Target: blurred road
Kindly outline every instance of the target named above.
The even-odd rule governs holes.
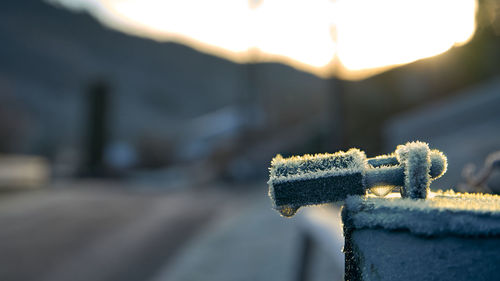
[[[301,237],[296,218],[285,219],[272,209],[266,193],[267,187],[265,183],[246,186],[226,186],[218,184],[201,188],[186,188],[167,191],[161,188],[140,188],[117,183],[96,182],[66,183],[42,189],[13,192],[0,192],[0,281],[197,281],[242,281],[265,280],[283,281],[295,279],[300,265]],[[342,280],[342,272],[334,265],[335,259],[320,247],[313,252],[311,274],[311,280]]]
[[[117,280],[147,280],[153,277],[159,269],[165,266],[185,243],[227,207],[239,205],[238,198],[244,198],[241,193],[230,192],[225,189],[210,188],[201,190],[173,191],[168,193],[155,191],[139,191],[113,187],[102,184],[83,184],[79,186],[55,188],[0,194],[0,281],[19,280],[84,281]]]

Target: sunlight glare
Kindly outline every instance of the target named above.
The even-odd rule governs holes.
[[[436,55],[444,52],[455,45],[463,44],[471,38],[475,29],[476,0],[421,0],[417,1],[383,0],[374,1],[364,0],[340,0],[336,3],[338,12],[336,19],[338,47],[338,56],[343,66],[351,70],[359,70],[401,64]]]
[[[329,76],[334,72],[343,79],[361,79],[392,67],[442,53],[453,47],[468,42],[474,34],[477,0],[338,0],[333,2],[328,0],[215,0],[211,1],[191,0],[92,0],[95,6],[92,12],[103,22],[122,31],[163,41],[173,41],[190,46],[200,51],[223,57],[238,62],[265,62],[274,61],[288,64],[324,77]],[[86,0],[51,0],[62,2],[80,2]]]

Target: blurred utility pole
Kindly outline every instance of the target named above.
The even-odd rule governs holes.
[[[250,128],[255,125],[255,120],[257,112],[260,108],[261,104],[259,91],[258,66],[257,62],[258,60],[256,51],[251,51],[251,57],[250,61],[244,64],[244,78],[245,82],[244,85],[245,89],[240,97],[239,104],[242,115],[244,119],[243,125],[244,130],[252,129]]]
[[[254,109],[255,106],[258,105],[258,97],[259,99],[258,89],[257,64],[253,62],[250,62],[245,64],[246,74],[247,75],[246,79],[247,83],[247,91],[245,92],[246,96],[244,99],[246,100],[247,110]],[[247,111],[247,115],[249,115],[249,118],[252,113]]]
[[[345,96],[344,81],[340,79],[332,77],[328,80],[329,98],[330,102],[329,107],[329,118],[330,122],[328,122],[329,126],[327,141],[328,140],[327,149],[332,151],[336,151],[340,149],[347,149],[349,144],[348,143],[347,133],[345,121],[346,109],[346,101]]]
[[[334,59],[335,61],[332,67],[332,72],[333,76],[328,80],[329,102],[330,100],[329,109],[329,122],[328,123],[330,127],[328,131],[328,136],[327,138],[328,142],[327,149],[332,149],[332,151],[337,151],[341,149],[347,149],[349,144],[348,142],[346,126],[346,107],[347,105],[345,96],[344,81],[335,77],[339,69],[340,65],[339,57],[336,55]],[[330,31],[331,38],[334,42],[338,42],[338,39],[336,26],[331,26]]]
[[[104,160],[104,154],[108,139],[108,131],[109,133],[108,123],[110,90],[108,84],[101,79],[90,84],[85,95],[87,103],[87,115],[85,153],[85,165],[82,172],[82,176],[99,177],[106,175]]]

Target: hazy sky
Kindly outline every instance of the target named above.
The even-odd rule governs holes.
[[[75,9],[86,9],[106,24],[126,32],[163,41],[173,41],[190,46],[201,51],[239,62],[252,61],[279,61],[325,77],[333,70],[340,72],[341,77],[351,79],[362,78],[387,68],[439,54],[458,44],[462,44],[470,39],[475,29],[476,0],[339,0],[334,2],[327,0],[210,0],[51,0]]]

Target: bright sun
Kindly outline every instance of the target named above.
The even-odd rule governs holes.
[[[334,2],[325,0],[133,0],[55,0],[63,3],[74,5],[78,2],[85,2],[89,9],[104,22],[123,31],[164,41],[173,41],[188,45],[201,51],[213,54],[239,62],[251,61],[279,61],[321,76],[328,76],[334,71],[344,79],[360,79],[395,66],[442,53],[454,46],[466,43],[474,35],[477,0],[338,0]]]

